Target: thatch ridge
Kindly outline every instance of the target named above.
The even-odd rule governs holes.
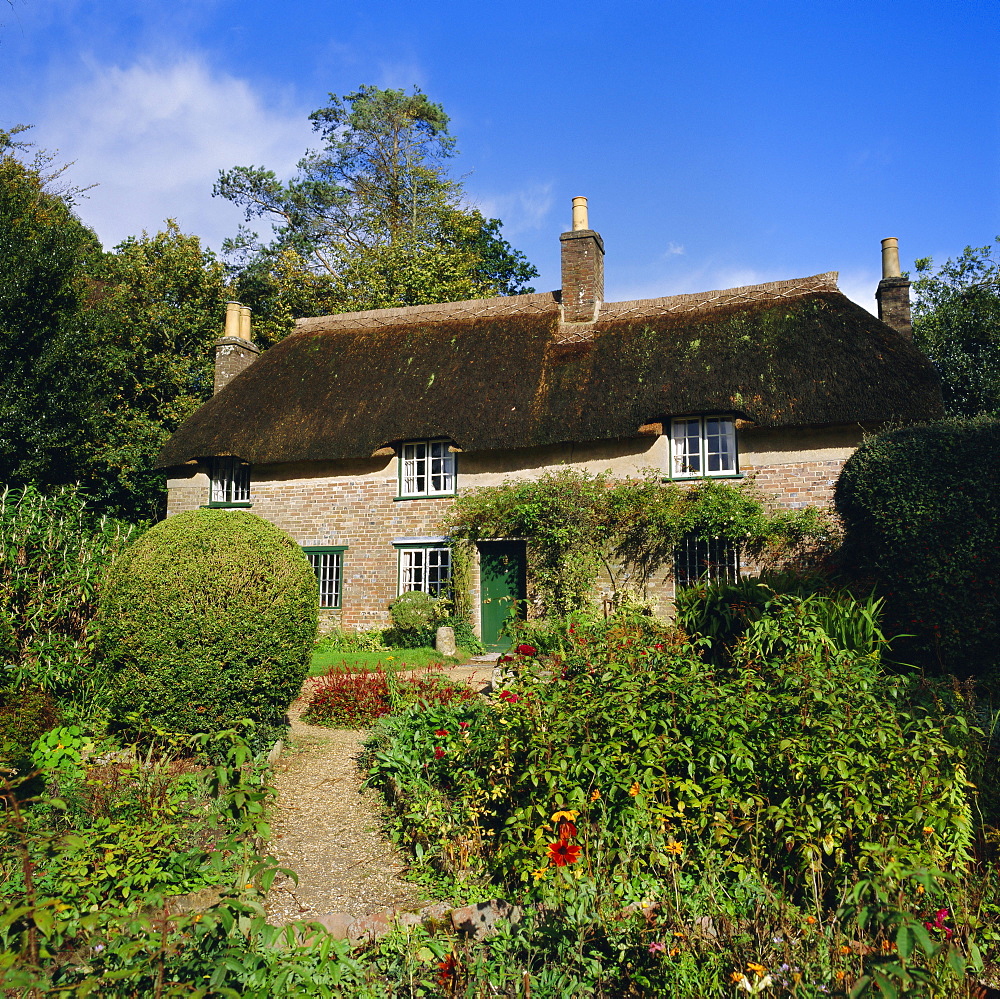
[[[934,369],[913,344],[837,291],[831,274],[692,296],[676,296],[606,309],[593,324],[564,324],[553,296],[522,296],[518,304],[504,299],[402,310],[391,324],[383,311],[369,327],[347,315],[313,320],[267,352],[188,419],[159,454],[159,468],[210,455],[233,454],[255,463],[366,458],[379,448],[408,439],[447,437],[465,450],[476,451],[636,436],[641,425],[686,413],[730,412],[766,427],[924,420],[941,415],[940,385]],[[584,326],[584,336],[568,342],[565,331]]]

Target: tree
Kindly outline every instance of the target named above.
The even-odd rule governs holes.
[[[941,374],[946,410],[950,416],[970,416],[981,414],[1000,416],[1000,261],[993,256],[993,246],[974,247],[968,246],[956,260],[949,260],[935,272],[931,257],[916,260],[917,277],[913,285],[916,296],[914,308],[914,342],[924,351]]]
[[[224,266],[170,221],[163,233],[128,239],[109,254],[74,214],[74,198],[81,192],[63,179],[65,167],[53,168],[53,157],[40,151],[27,158],[31,145],[16,138],[23,128],[0,133],[0,484],[47,488],[79,481],[98,510],[138,520],[161,515],[165,492],[161,474],[151,472],[152,461],[162,444],[184,418],[212,393],[212,344],[218,334],[227,294]]]
[[[152,463],[161,446],[185,418],[213,394],[213,344],[220,334],[224,305],[229,296],[223,263],[201,247],[198,237],[182,233],[175,222],[169,219],[164,230],[152,236],[131,237],[92,263],[86,275],[86,319],[98,338],[107,370],[107,396],[103,410],[93,416],[100,429],[92,444],[91,492],[101,507],[143,519],[161,516],[165,489],[161,473],[152,471]]]
[[[92,417],[99,404],[106,377],[99,350],[83,319],[83,301],[80,277],[88,264],[102,252],[96,236],[79,221],[72,209],[72,192],[53,193],[46,186],[60,171],[47,177],[35,166],[21,162],[19,156],[27,145],[13,138],[22,128],[0,133],[0,482],[12,485],[52,485],[72,482],[83,475],[88,442],[92,437]]]
[[[418,304],[526,292],[537,270],[500,235],[501,222],[463,204],[463,185],[447,175],[445,163],[456,151],[446,112],[422,93],[365,86],[343,98],[330,94],[330,104],[309,116],[324,142],[322,149],[308,152],[299,163],[297,176],[285,184],[264,167],[237,167],[221,173],[213,192],[245,208],[247,220],[264,217],[274,222],[274,240],[266,246],[246,230],[226,245],[237,271],[241,297],[270,318],[269,334],[274,338],[288,331],[288,300],[312,314]]]

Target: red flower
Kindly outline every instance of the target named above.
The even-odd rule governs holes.
[[[499,695],[499,699],[502,701],[513,704],[518,702],[520,698],[510,691],[504,690]]]
[[[448,986],[457,974],[457,967],[454,955],[450,954],[444,960],[438,963],[439,972],[438,977],[438,984],[443,988]]]
[[[443,749],[439,747],[435,747],[434,752],[434,758],[439,759],[444,758],[446,754]]]
[[[435,735],[441,737],[447,737],[449,734],[448,730],[443,729],[435,730]]]
[[[577,828],[574,823],[568,820],[560,820],[558,828],[558,834],[560,841],[567,841],[577,835]]]
[[[464,721],[460,722],[459,721],[459,725],[460,729],[467,729],[471,723]]]
[[[653,647],[655,650],[660,652],[665,651],[665,645],[661,643],[656,643]]]
[[[516,651],[518,655],[531,656],[535,656],[537,653],[537,649],[533,646],[526,644],[521,644],[516,647]]]
[[[551,843],[548,847],[548,852],[549,860],[556,866],[564,866],[576,863],[579,859],[581,849],[578,845],[570,844],[568,841],[560,839],[557,843]]]

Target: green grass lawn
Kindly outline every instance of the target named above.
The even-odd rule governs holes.
[[[348,670],[373,669],[379,664],[386,669],[418,669],[462,662],[468,657],[462,655],[450,658],[442,656],[433,649],[428,647],[413,649],[393,649],[377,652],[349,652],[334,650],[320,646],[313,654],[309,676],[317,676],[325,673],[332,667]]]

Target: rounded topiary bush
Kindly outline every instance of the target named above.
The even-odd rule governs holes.
[[[904,636],[892,644],[894,653],[906,662],[965,676],[997,676],[1000,658],[1000,420],[978,419],[941,421],[933,424],[895,429],[867,440],[846,463],[836,489],[836,507],[845,524],[844,564],[848,572],[877,583],[886,600],[884,632]]]
[[[245,511],[205,509],[176,515],[148,530],[118,559],[108,573],[100,602],[98,656],[105,674],[112,717],[120,728],[138,737],[156,728],[174,732],[214,732],[234,726],[245,717],[256,724],[252,742],[259,751],[285,733],[285,712],[299,692],[307,672],[317,627],[317,579],[303,551],[285,534],[267,521]]]

